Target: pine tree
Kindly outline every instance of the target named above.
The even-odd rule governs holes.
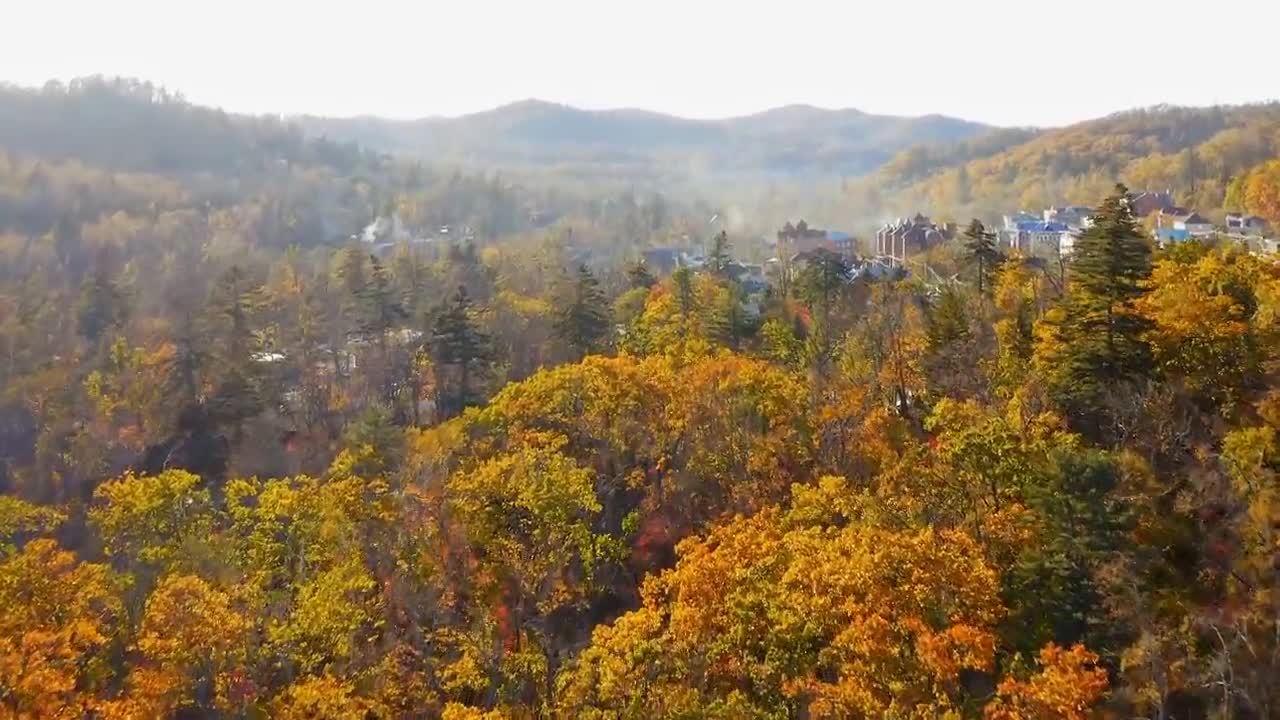
[[[809,253],[798,275],[796,285],[797,293],[816,315],[815,319],[821,322],[825,325],[829,324],[830,313],[838,296],[850,278],[851,268],[847,261],[837,253],[822,248]]]
[[[672,285],[681,315],[686,321],[693,315],[695,302],[695,295],[692,272],[686,267],[680,267],[674,271],[671,277]]]
[[[240,266],[232,266],[217,281],[210,295],[206,318],[213,392],[208,401],[211,415],[217,422],[236,426],[261,412],[264,406],[261,369],[253,356],[259,344],[252,325],[252,318],[260,305],[260,288],[253,286]]]
[[[955,287],[949,286],[942,289],[935,302],[932,303],[927,314],[927,348],[933,354],[945,353],[950,348],[966,342],[971,338],[972,332],[968,318],[968,312],[963,298]]]
[[[457,381],[452,398],[447,397],[441,387],[441,400],[438,404],[445,417],[455,416],[478,400],[471,386],[474,380],[488,368],[492,361],[493,354],[488,336],[477,327],[471,316],[472,303],[464,286],[459,286],[457,293],[437,311],[430,343],[434,362],[440,370],[455,368],[457,375]]]
[[[730,243],[726,231],[722,230],[713,240],[713,248],[707,259],[706,267],[709,272],[718,276],[723,276],[728,273],[728,268],[732,260],[730,253]]]
[[[125,317],[124,298],[107,272],[103,269],[99,268],[86,277],[77,306],[77,324],[80,334],[92,344],[96,344],[110,330],[118,327],[123,324]]]
[[[976,265],[977,275],[977,286],[979,294],[985,294],[988,287],[987,278],[1003,258],[995,245],[995,233],[988,232],[983,224],[977,219],[973,219],[964,234],[966,248],[971,262]]]
[[[841,255],[825,249],[819,249],[807,254],[796,281],[796,292],[809,308],[813,320],[809,344],[811,356],[820,370],[826,365],[836,338],[831,321],[832,312],[851,275],[851,267]]]
[[[554,326],[556,332],[579,358],[599,346],[600,342],[608,336],[610,321],[607,301],[597,281],[584,263],[578,269],[563,307],[559,310]]]
[[[627,270],[627,276],[631,288],[652,288],[656,283],[656,279],[649,271],[646,264],[643,260],[638,260],[630,265]]]
[[[400,321],[406,318],[407,314],[399,300],[390,274],[382,263],[374,256],[369,255],[370,268],[366,282],[356,292],[356,309],[355,334],[365,340],[376,341],[385,350],[387,333]]]
[[[1104,200],[1091,225],[1076,243],[1069,268],[1066,302],[1052,313],[1039,331],[1036,361],[1059,401],[1087,424],[1096,421],[1105,392],[1119,383],[1131,382],[1151,373],[1153,365],[1150,348],[1143,338],[1151,323],[1136,311],[1133,303],[1146,292],[1143,286],[1151,271],[1151,248],[1134,218],[1127,189],[1120,184],[1115,193]]]

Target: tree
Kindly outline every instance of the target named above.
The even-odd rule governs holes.
[[[228,692],[231,685],[233,672],[245,666],[250,621],[234,608],[230,596],[194,575],[170,575],[161,582],[147,600],[138,646],[152,674],[152,680],[143,690],[149,708],[166,708],[170,713],[182,706],[203,713],[234,712],[237,704]]]
[[[727,274],[732,258],[730,254],[730,243],[726,231],[723,230],[714,237],[712,250],[707,258],[706,267],[709,272],[715,275],[723,277]]]
[[[154,476],[138,476],[131,474],[102,483],[94,492],[95,506],[89,510],[89,522],[98,532],[107,555],[135,574],[147,570],[144,580],[175,570],[194,571],[207,543],[215,518],[210,492],[198,476],[181,470],[168,470]]]
[[[460,286],[451,300],[437,310],[430,339],[433,361],[438,369],[452,369],[456,376],[452,396],[447,396],[443,391],[437,404],[446,418],[458,414],[477,401],[476,389],[473,385],[478,376],[482,376],[492,361],[492,351],[489,338],[478,327],[472,317],[472,303],[464,285]]]
[[[812,342],[814,346],[813,355],[819,367],[823,367],[830,355],[831,348],[838,336],[837,329],[832,326],[832,316],[838,300],[848,284],[851,274],[851,267],[841,255],[820,247],[804,256],[794,287],[798,296],[809,308],[814,326],[811,333]]]
[[[1209,252],[1189,262],[1182,262],[1173,256],[1160,259],[1147,283],[1148,293],[1137,301],[1134,307],[1150,321],[1150,330],[1145,337],[1151,344],[1154,361],[1166,376],[1181,379],[1189,391],[1208,408],[1230,410],[1261,384],[1264,332],[1252,321],[1259,310],[1258,289],[1265,279],[1277,276],[1270,266],[1243,252]]]
[[[647,289],[652,287],[657,281],[649,270],[646,263],[641,259],[630,264],[627,269],[627,276],[630,287],[634,289],[639,288]]]
[[[1042,377],[1046,378],[1056,399],[1071,412],[1073,421],[1097,428],[1104,394],[1119,384],[1130,383],[1149,375],[1153,369],[1151,350],[1144,337],[1151,323],[1137,311],[1137,302],[1146,292],[1146,281],[1151,272],[1151,246],[1142,235],[1133,216],[1130,197],[1125,186],[1116,186],[1116,192],[1103,201],[1091,225],[1077,242],[1071,260],[1066,302],[1040,322],[1034,361]]]
[[[377,342],[385,353],[388,334],[398,323],[409,316],[399,299],[389,271],[375,256],[369,255],[369,273],[362,286],[355,290],[357,306],[355,333],[360,339]]]
[[[96,344],[108,331],[117,329],[124,323],[126,312],[124,297],[106,270],[99,267],[87,276],[81,290],[77,306],[77,326],[81,335],[92,344]]]
[[[252,320],[261,307],[261,288],[252,284],[245,271],[235,264],[219,278],[211,292],[205,317],[213,389],[208,401],[209,414],[218,424],[234,426],[238,432],[244,422],[260,413],[267,405],[262,369],[254,354],[261,348]]]
[[[83,717],[91,715],[100,702],[99,695],[111,680],[112,670],[109,649],[117,639],[125,614],[118,596],[122,582],[104,565],[78,562],[73,554],[61,549],[53,540],[39,539],[28,543],[20,552],[0,559],[0,650],[0,706],[9,718]]]
[[[1099,656],[1080,645],[1065,649],[1050,643],[1040,651],[1038,659],[1040,671],[1027,680],[1007,679],[999,685],[997,701],[986,709],[985,716],[986,720],[1020,720],[1031,717],[1047,720],[1085,720],[1092,716],[1092,709],[1102,697],[1109,684],[1106,670],[1099,666]]]
[[[1273,227],[1280,226],[1280,160],[1271,160],[1250,169],[1235,180],[1228,191],[1227,200],[1230,209],[1241,209],[1261,216],[1270,222]]]
[[[960,290],[954,286],[947,286],[940,289],[926,313],[926,345],[928,353],[926,363],[934,388],[951,397],[973,396],[981,391],[982,379],[978,373],[980,365],[976,334],[970,311]]]
[[[732,521],[680,545],[677,566],[644,584],[642,607],[595,631],[591,644],[559,680],[561,713],[591,717],[858,717],[939,716],[958,711],[964,702],[963,673],[994,668],[994,625],[1001,616],[997,578],[974,541],[960,533],[936,534],[931,530],[896,533],[862,526],[790,526],[776,509]]]
[[[609,310],[606,298],[599,287],[599,283],[584,263],[579,268],[571,284],[567,297],[563,299],[554,324],[556,332],[578,359],[597,348],[610,332]]]
[[[981,221],[975,218],[971,222],[964,234],[965,244],[969,260],[976,268],[977,288],[980,295],[984,294],[989,287],[988,278],[1003,258],[995,246],[996,233],[988,232]]]

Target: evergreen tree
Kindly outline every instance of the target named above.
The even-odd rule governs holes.
[[[1151,273],[1151,248],[1134,218],[1127,189],[1122,185],[1102,203],[1091,226],[1076,243],[1070,265],[1066,302],[1046,318],[1046,326],[1041,329],[1036,360],[1059,401],[1076,415],[1094,422],[1105,392],[1117,384],[1135,380],[1149,374],[1153,367],[1150,348],[1143,338],[1151,323],[1134,309],[1134,302],[1145,293],[1144,282]]]
[[[727,274],[729,265],[732,261],[730,253],[730,243],[726,231],[722,231],[714,237],[712,250],[707,259],[706,267],[709,272],[718,276],[723,276]]]
[[[821,322],[825,325],[829,324],[830,314],[841,292],[850,278],[851,268],[847,261],[837,253],[822,248],[808,254],[802,267],[798,273],[796,284],[797,293],[815,315],[815,320]]]
[[[927,347],[931,354],[945,353],[949,348],[966,342],[971,338],[972,333],[963,297],[954,287],[948,286],[943,288],[936,300],[931,304],[927,317]]]
[[[367,280],[356,292],[356,307],[355,334],[366,340],[375,340],[385,349],[387,333],[400,321],[408,316],[399,300],[390,274],[385,266],[374,256],[369,255],[370,268]]]
[[[80,334],[91,343],[96,344],[109,330],[121,327],[125,318],[125,310],[124,299],[109,275],[104,269],[99,268],[87,276],[83,285],[77,307],[77,326]]]
[[[358,297],[366,283],[365,260],[366,256],[360,248],[350,247],[343,250],[338,260],[337,274],[349,296],[353,298]]]
[[[556,332],[579,358],[597,347],[608,335],[610,323],[607,301],[597,281],[584,263],[579,268],[573,280],[569,293],[557,315],[554,326]]]
[[[694,311],[695,295],[692,272],[686,267],[680,267],[673,272],[671,279],[679,310],[683,318],[687,321]]]
[[[977,280],[977,286],[979,294],[985,294],[989,286],[987,279],[1003,258],[995,245],[995,233],[987,231],[984,225],[977,219],[973,219],[964,234],[965,246],[971,262],[976,266]]]
[[[395,257],[392,264],[393,275],[398,292],[399,301],[406,314],[416,320],[421,319],[427,308],[426,301],[429,284],[429,270],[421,254],[409,247],[404,247]]]
[[[484,373],[492,362],[493,356],[489,337],[478,328],[471,316],[472,303],[464,285],[459,287],[457,293],[437,311],[430,342],[434,362],[437,368],[442,371],[452,368],[456,374],[456,384],[451,397],[442,386],[437,388],[441,398],[437,404],[444,417],[451,417],[461,413],[465,408],[480,401],[472,386],[478,376]]]
[[[975,327],[971,322],[971,314],[964,294],[955,285],[946,285],[926,308],[926,354],[924,366],[932,385],[950,397],[965,397],[978,393],[982,387],[982,375],[978,371],[981,354],[977,352]]]
[[[261,412],[264,406],[261,369],[254,356],[259,347],[251,320],[260,306],[260,289],[252,284],[239,266],[232,266],[217,281],[211,293],[206,316],[206,336],[210,342],[209,356],[213,383],[213,392],[209,399],[210,413],[216,422],[236,426]]]
[[[819,369],[824,368],[831,354],[832,347],[837,335],[832,327],[832,313],[851,276],[851,267],[842,256],[829,250],[819,249],[807,254],[796,278],[796,292],[809,308],[813,320],[809,343],[809,354]]]
[[[642,260],[637,260],[628,267],[627,272],[628,280],[631,288],[650,288],[656,284],[656,280],[647,267],[646,263]]]

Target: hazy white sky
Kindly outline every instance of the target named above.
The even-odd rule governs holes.
[[[191,100],[236,111],[408,117],[473,112],[530,96],[589,108],[639,107],[693,117],[724,117],[794,102],[908,115],[936,112],[1005,125],[1062,124],[1140,105],[1235,103],[1280,98],[1280,0],[783,0],[416,0],[1,0],[0,80],[29,85],[94,73],[141,77],[184,92]]]

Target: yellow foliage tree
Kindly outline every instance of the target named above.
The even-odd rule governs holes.
[[[52,540],[38,538],[0,564],[0,705],[6,717],[16,720],[43,718],[82,718],[99,706],[99,694],[112,677],[108,649],[115,640],[124,614],[119,596],[120,582],[105,565],[78,562],[73,554],[60,549]]]
[[[1007,679],[999,685],[996,700],[986,708],[985,717],[989,720],[1086,720],[1109,686],[1106,670],[1098,666],[1098,656],[1079,644],[1067,649],[1051,644],[1041,650],[1038,658],[1040,670],[1027,680]]]
[[[859,526],[841,528],[822,526],[785,528],[778,511],[768,510],[753,517],[730,522],[702,538],[682,542],[676,568],[646,582],[641,608],[598,630],[576,664],[559,678],[561,713],[581,717],[757,717],[804,714],[810,717],[922,717],[957,710],[963,695],[959,674],[964,670],[990,671],[995,655],[994,626],[1003,615],[997,579],[975,542],[960,532],[894,532]]]

